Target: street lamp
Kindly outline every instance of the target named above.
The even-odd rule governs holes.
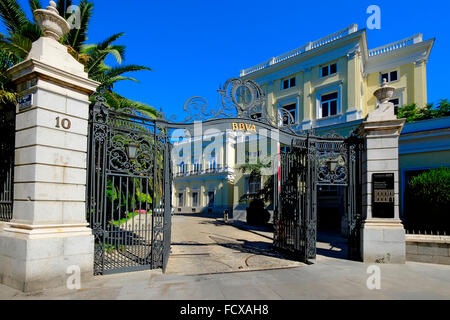
[[[127,154],[130,160],[135,160],[136,158],[137,153],[139,145],[135,143],[131,143],[127,145]]]

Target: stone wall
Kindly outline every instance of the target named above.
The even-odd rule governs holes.
[[[450,265],[450,236],[438,236],[416,235],[406,235],[406,255],[407,261]]]

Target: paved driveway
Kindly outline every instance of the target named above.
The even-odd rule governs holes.
[[[167,274],[193,275],[258,270],[298,267],[304,266],[304,264],[282,256],[272,249],[273,233],[257,228],[246,231],[224,223],[222,219],[211,216],[197,215],[174,215],[172,222],[172,253],[169,259]]]

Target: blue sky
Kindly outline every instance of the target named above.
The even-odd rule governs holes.
[[[126,63],[147,65],[152,68],[153,72],[142,72],[135,75],[141,83],[128,82],[117,85],[116,90],[129,98],[141,101],[163,110],[166,115],[177,114],[181,117],[185,101],[193,96],[205,96],[214,107],[217,101],[217,88],[229,78],[239,76],[240,70],[260,63],[278,55],[356,23],[361,29],[366,27],[368,5],[380,5],[382,17],[381,30],[368,30],[369,49],[399,40],[420,32],[424,34],[424,39],[437,38],[428,66],[428,101],[434,102],[442,98],[450,98],[449,86],[450,66],[448,55],[450,51],[450,28],[448,24],[450,5],[448,1],[351,1],[277,1],[255,0],[201,1],[197,0],[181,1],[152,0],[140,1],[129,1],[95,0],[94,14],[89,32],[89,42],[97,42],[114,33],[121,32],[127,33],[118,43],[127,45]],[[28,0],[19,1],[28,11]]]

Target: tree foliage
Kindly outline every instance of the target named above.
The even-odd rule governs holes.
[[[267,202],[273,203],[274,197],[274,175],[270,175],[265,181],[263,186],[261,190],[255,194],[244,194],[240,199],[241,202],[245,202],[250,201],[257,199],[261,199]],[[262,178],[262,171],[265,169],[269,169],[273,166],[271,161],[261,161],[258,157],[256,163],[251,163],[248,160],[237,168],[240,171],[245,174],[250,174],[250,178]]]
[[[407,188],[406,201],[408,201],[408,209],[405,213],[406,217],[406,223],[409,230],[440,232],[441,234],[450,232],[450,168],[439,168],[441,169],[430,170],[412,178]]]
[[[141,113],[155,118],[159,113],[152,107],[143,103],[133,101],[121,96],[113,91],[116,83],[123,81],[138,81],[133,77],[128,76],[129,73],[151,69],[147,67],[138,65],[123,65],[126,47],[115,43],[124,33],[119,33],[108,37],[103,41],[96,44],[89,44],[87,35],[93,12],[94,4],[86,0],[79,0],[79,28],[74,28],[60,40],[68,49],[69,53],[81,63],[85,65],[85,69],[91,79],[101,82],[97,92],[104,92],[110,107],[117,108],[136,108]],[[28,20],[24,11],[16,0],[0,0],[0,20],[5,26],[8,34],[0,34],[0,102],[15,103],[15,90],[6,74],[7,69],[25,59],[31,49],[33,43],[42,36],[42,32],[35,22]],[[74,19],[76,13],[70,11],[73,2],[69,0],[57,0],[56,5],[60,15],[70,22]],[[39,0],[28,0],[29,6],[32,12],[42,7]],[[112,56],[118,65],[109,67],[105,61]]]
[[[16,96],[13,84],[9,78],[6,74],[6,72],[13,64],[13,60],[7,53],[0,51],[0,104],[12,107],[16,102]]]
[[[429,104],[424,108],[420,108],[415,104],[408,105],[401,108],[399,108],[398,115],[398,119],[405,119],[409,122],[413,122],[418,121],[438,118],[450,116],[450,102],[446,99],[442,99],[436,107],[434,104]]]
[[[409,186],[413,196],[418,201],[427,203],[431,206],[435,206],[444,210],[444,208],[450,208],[450,168],[441,168],[439,169],[431,170],[424,173],[411,179]]]

